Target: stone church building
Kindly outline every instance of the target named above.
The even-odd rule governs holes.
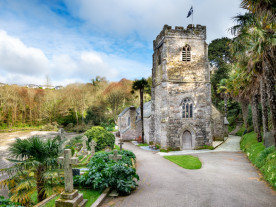
[[[206,27],[199,25],[189,25],[186,30],[182,27],[176,27],[172,30],[171,26],[165,25],[163,29],[153,42],[153,50],[152,87],[151,102],[145,103],[144,121],[145,135],[145,141],[148,142],[152,141],[165,149],[169,148],[182,150],[187,149],[193,149],[205,145],[211,145],[214,139],[218,140],[224,138],[224,118],[212,104],[211,97],[210,68],[208,58],[208,46],[206,42]],[[118,124],[122,140],[134,140],[141,135],[141,122],[140,109],[135,109],[135,107],[129,107],[120,114],[118,120]]]

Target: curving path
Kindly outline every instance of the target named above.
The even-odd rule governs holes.
[[[133,151],[137,157],[137,171],[140,177],[139,185],[138,189],[128,196],[113,198],[108,197],[101,206],[104,207],[112,206],[117,207],[276,207],[276,193],[264,182],[260,180],[260,176],[256,170],[249,162],[244,153],[240,152],[228,152],[233,148],[239,137],[230,137],[227,142],[221,145],[216,151],[194,154],[192,155],[198,157],[202,161],[203,167],[199,170],[186,170],[165,159],[158,154],[153,152],[143,150],[131,143],[124,143],[124,148]]]

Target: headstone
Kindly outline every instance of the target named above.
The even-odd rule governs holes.
[[[79,176],[80,174],[80,169],[72,169],[73,176]]]
[[[64,167],[64,175],[65,191],[61,193],[61,198],[55,201],[56,207],[65,207],[63,206],[70,207],[81,206],[81,207],[85,206],[85,205],[87,201],[83,199],[83,195],[78,193],[78,190],[74,190],[73,187],[73,178],[72,165],[74,164],[78,164],[78,159],[76,158],[71,158],[71,150],[69,149],[65,149],[64,152],[64,157],[60,157],[58,158],[58,162],[62,164]]]
[[[111,148],[107,146],[108,147],[105,147],[104,151],[107,152],[111,152]]]
[[[61,127],[58,131],[58,135],[61,139],[62,140],[65,138],[64,129],[62,128]]]
[[[76,158],[71,158],[71,149],[65,149],[64,152],[64,157],[60,157],[58,158],[58,162],[64,166],[64,172],[65,192],[70,193],[73,191],[73,183],[72,166],[74,164],[78,164],[78,159]]]
[[[87,136],[83,136],[82,139],[82,144],[83,146],[79,152],[78,155],[87,155],[88,153],[87,149],[87,145],[86,144],[88,140]]]
[[[97,145],[97,143],[96,142],[92,140],[89,144],[90,148],[91,155],[94,156],[95,152],[95,148]]]
[[[122,145],[124,144],[122,140],[123,139],[118,140],[121,142],[117,143],[120,145],[120,151],[122,151]]]
[[[264,146],[267,148],[271,146],[275,146],[275,142],[274,133],[272,132],[266,132],[264,135]]]
[[[111,154],[109,155],[109,159],[111,159],[115,161],[117,161],[121,159],[122,159],[122,155],[118,155],[118,151],[117,150],[113,150],[113,154]]]

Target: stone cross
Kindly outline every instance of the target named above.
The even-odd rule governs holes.
[[[64,129],[62,128],[61,127],[58,131],[58,135],[61,139],[61,140],[65,138],[64,133]]]
[[[95,148],[97,145],[97,143],[92,140],[89,144],[90,148],[90,149],[92,156],[95,154]]]
[[[74,164],[78,164],[78,158],[71,158],[71,149],[65,149],[64,152],[64,157],[60,157],[58,158],[58,162],[64,166],[64,175],[65,189],[65,193],[69,193],[73,192],[73,180],[72,165]]]
[[[83,150],[87,149],[87,147],[86,143],[88,140],[87,136],[83,136],[83,142],[82,140],[83,147],[82,148]]]
[[[120,151],[122,151],[122,145],[125,143],[123,143],[121,138],[119,143],[118,143],[120,146]]]
[[[111,154],[109,155],[109,159],[111,159],[115,161],[117,161],[121,159],[122,159],[122,155],[118,155],[118,151],[117,150],[113,150],[113,155]]]

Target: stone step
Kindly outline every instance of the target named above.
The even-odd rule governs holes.
[[[87,199],[83,199],[83,201],[77,206],[80,207],[84,207],[87,202]]]
[[[70,207],[78,207],[79,205],[83,200],[83,194],[79,194],[72,200],[68,200],[60,199],[56,200],[56,207],[65,207],[63,206]]]

